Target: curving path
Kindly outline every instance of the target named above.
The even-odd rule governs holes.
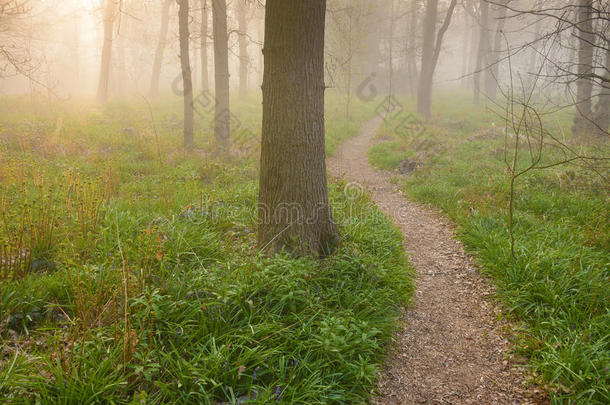
[[[374,169],[368,164],[367,151],[373,145],[376,133],[382,119],[377,117],[363,125],[360,135],[344,143],[335,156],[327,160],[331,176],[344,178],[347,182],[359,182],[370,191],[375,202],[404,231],[405,247],[417,272],[416,289],[413,305],[404,313],[404,324],[395,339],[395,346],[380,377],[379,387],[380,395],[372,401],[377,404],[531,404],[546,403],[545,396],[534,387],[528,387],[523,369],[509,355],[510,345],[505,336],[506,325],[497,321],[499,312],[492,300],[493,290],[478,273],[472,260],[465,252],[460,242],[456,240],[450,223],[432,210],[406,199],[389,180],[388,174]]]

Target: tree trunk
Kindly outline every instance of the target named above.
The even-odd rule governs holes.
[[[462,56],[461,79],[461,85],[466,88],[467,84],[466,78],[468,71],[468,62],[469,60],[471,40],[470,41],[471,33],[471,28],[469,22],[469,16],[468,12],[464,9],[463,41]]]
[[[192,150],[194,147],[193,123],[194,119],[193,93],[192,77],[190,64],[189,41],[189,0],[179,0],[179,29],[180,57],[183,83],[184,115],[184,147],[188,150]]]
[[[425,54],[426,60],[424,66],[424,59],[422,59],[422,72],[420,76],[420,86],[418,92],[418,112],[426,117],[431,117],[432,88],[434,73],[442,47],[443,38],[450,25],[454,10],[458,0],[451,0],[446,16],[442,25],[437,34],[434,33],[436,20],[437,8],[438,4],[437,0],[429,0],[428,6],[432,8],[429,15],[427,9],[426,20],[426,24],[431,24],[432,38],[433,45],[431,46],[432,50],[431,55]],[[426,37],[424,37],[424,50],[426,46]],[[424,35],[429,35],[426,31]]]
[[[203,92],[209,90],[209,83],[208,60],[208,48],[207,44],[208,26],[208,13],[207,0],[201,0],[201,55],[201,87]]]
[[[213,8],[214,59],[215,71],[215,96],[216,100],[215,121],[215,137],[217,145],[221,153],[228,153],[229,149],[230,129],[230,120],[229,75],[228,50],[227,11],[226,0],[212,0]]]
[[[494,38],[494,43],[489,62],[491,66],[486,72],[486,91],[487,97],[494,102],[497,94],[499,80],[500,68],[500,52],[501,52],[504,27],[506,22],[507,9],[505,3],[497,5],[496,11],[497,23]]]
[[[166,45],[169,21],[169,12],[171,4],[175,0],[165,0],[162,7],[162,11],[161,24],[157,47],[155,52],[149,94],[152,97],[157,97],[159,90],[159,84],[163,58]]]
[[[338,241],[337,228],[333,221],[328,197],[325,156],[324,95],[324,39],[326,0],[267,0],[266,11],[264,56],[265,66],[263,85],[263,115],[259,201],[259,232],[258,239],[261,249],[272,254],[284,248],[297,255],[313,254],[323,256],[333,251]]]
[[[102,103],[106,102],[108,97],[109,79],[110,75],[111,59],[113,36],[114,21],[117,7],[117,0],[106,0],[106,4],[103,21],[104,25],[104,40],[102,50],[100,75],[99,79],[97,95],[97,100]]]
[[[409,85],[409,90],[412,96],[415,96],[418,80],[418,75],[416,59],[417,49],[417,32],[418,8],[419,0],[412,0],[411,3],[409,31],[407,39],[407,69]]]
[[[128,75],[127,73],[126,54],[126,37],[128,30],[127,19],[122,19],[119,24],[119,32],[117,32],[117,40],[115,41],[118,60],[118,65],[115,71],[115,75],[116,79],[114,84],[119,95],[123,96],[128,92],[126,79]]]
[[[592,98],[593,82],[589,76],[593,71],[593,63],[595,36],[593,28],[592,16],[593,10],[593,0],[579,0],[579,4],[577,13],[576,34],[579,40],[578,55],[576,102],[577,113],[574,119],[574,124],[572,129],[573,135],[581,135],[591,129]]]
[[[475,15],[471,15],[470,38],[470,53],[468,57],[468,65],[465,79],[467,83],[467,87],[474,88],[474,76],[476,76],[472,73],[476,71],[476,65],[478,58],[479,46],[478,41],[480,28],[477,30],[478,25],[477,22],[478,21]]]
[[[350,9],[348,5],[347,12],[349,16],[348,17],[347,48],[347,53],[348,59],[346,62],[346,94],[345,117],[348,121],[350,117],[352,96],[353,68],[353,59],[354,55],[353,48],[353,9]]]
[[[598,132],[606,136],[609,134],[610,120],[610,37],[606,42],[605,69],[604,80],[601,85],[599,96],[599,100],[596,109],[594,118],[595,124],[598,128]]]
[[[436,23],[438,7],[438,0],[428,0],[427,2],[423,30],[423,45],[421,69],[418,88],[418,96],[417,98],[418,112],[425,117],[431,117],[431,96],[433,75],[432,68],[436,30]]]
[[[258,86],[262,85],[264,70],[264,62],[263,51],[265,23],[264,16],[264,11],[260,21],[257,21],[258,33],[258,37],[261,44],[260,47],[260,51],[258,57],[258,70],[259,78],[258,76],[259,81]]]
[[[395,7],[394,0],[390,0],[391,2],[391,11],[389,29],[389,37],[388,41],[389,45],[388,60],[389,82],[389,97],[392,98],[394,89],[393,87],[394,83],[393,82],[393,51],[394,35],[395,13]],[[391,102],[387,104],[391,106]]]
[[[247,4],[245,0],[237,0],[237,11],[239,43],[239,94],[242,98],[247,96],[248,88],[248,70],[249,66],[248,45],[248,23],[246,14],[247,12]]]
[[[479,40],[474,77],[474,103],[477,104],[480,102],[481,76],[482,70],[487,67],[486,57],[488,53],[489,45],[488,31],[489,9],[489,5],[488,0],[480,0],[480,15],[479,26],[480,24]]]

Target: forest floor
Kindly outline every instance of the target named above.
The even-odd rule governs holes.
[[[373,144],[382,119],[378,117],[363,125],[360,135],[345,142],[328,162],[331,174],[349,181],[353,190],[361,188],[370,192],[374,201],[402,231],[405,237],[405,247],[417,272],[417,284],[413,305],[405,311],[400,331],[396,335],[394,347],[379,380],[380,395],[374,401],[379,404],[415,403],[430,404],[520,404],[547,403],[546,394],[530,383],[523,366],[528,360],[511,355],[508,324],[500,319],[501,309],[493,302],[494,290],[479,273],[472,259],[465,251],[461,243],[455,238],[452,224],[433,210],[408,200],[390,180],[390,174],[374,169],[368,162],[367,152]]]

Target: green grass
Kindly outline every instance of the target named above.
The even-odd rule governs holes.
[[[412,158],[415,154],[414,152],[410,150],[403,144],[397,141],[383,141],[376,144],[368,151],[368,156],[371,162],[375,162],[375,166],[381,169],[390,170],[397,168],[401,161]]]
[[[1,281],[0,290],[0,403],[80,404],[95,403],[232,403],[249,396],[252,403],[363,403],[371,394],[397,322],[400,307],[408,303],[412,290],[412,274],[402,247],[401,235],[365,196],[344,196],[342,183],[331,186],[332,206],[344,239],[338,251],[326,260],[296,259],[283,254],[270,258],[259,255],[255,247],[257,175],[257,151],[238,159],[222,160],[214,156],[209,114],[200,116],[196,124],[196,153],[188,155],[181,150],[181,133],[176,123],[182,101],[169,98],[152,103],[152,115],[144,101],[115,102],[100,110],[90,105],[30,103],[18,98],[0,99],[0,197],[6,219],[0,230],[3,243],[8,243],[7,233],[22,231],[27,241],[44,241],[31,249],[32,259],[25,275]],[[241,139],[245,146],[258,143],[260,101],[250,100],[234,105],[237,118],[252,139]],[[344,123],[332,98],[328,104],[327,125],[330,153],[342,139],[355,135],[357,122]],[[19,227],[26,199],[35,207],[48,200],[54,232],[47,232],[38,210],[30,210],[31,226]]]
[[[473,134],[486,132],[497,118],[483,107],[474,106],[468,100],[469,95],[448,94],[438,97],[434,110],[435,115],[426,125],[426,131],[421,135],[402,137],[394,133],[397,121],[387,121],[380,134],[392,134],[394,140],[415,153],[425,153],[424,165],[404,181],[403,189],[412,197],[439,207],[459,225],[459,237],[477,256],[486,274],[490,276],[505,307],[523,325],[516,334],[517,350],[530,358],[533,370],[550,384],[553,403],[605,404],[610,402],[610,225],[608,185],[595,174],[576,166],[564,166],[533,172],[517,180],[515,218],[516,258],[511,257],[507,218],[509,195],[508,178],[503,160],[503,137],[484,136],[468,140]],[[561,115],[549,117],[548,124],[569,125],[569,111]],[[556,150],[549,149],[544,152],[543,160],[550,163],[561,156]],[[593,148],[598,156],[608,156],[608,147],[604,145]],[[384,158],[371,154],[372,163],[384,168]],[[435,140],[417,151],[422,139]]]

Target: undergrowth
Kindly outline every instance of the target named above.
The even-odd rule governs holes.
[[[252,141],[240,139],[240,158],[224,160],[214,156],[209,114],[198,116],[195,153],[186,155],[180,146],[180,99],[164,99],[152,104],[152,113],[144,101],[114,102],[103,109],[86,105],[28,103],[15,97],[0,101],[0,189],[3,214],[1,232],[3,249],[0,268],[0,402],[56,404],[127,403],[365,403],[374,387],[402,306],[407,305],[412,289],[410,272],[399,233],[365,196],[344,195],[342,183],[331,186],[331,201],[344,240],[335,254],[323,261],[280,254],[270,258],[259,255],[255,246],[257,176],[255,151],[261,102],[250,100],[234,107],[241,128],[251,128]],[[327,115],[329,146],[357,133],[354,123],[342,122],[331,110]]]
[[[504,161],[504,138],[498,118],[484,108],[472,105],[464,94],[448,94],[438,98],[433,119],[424,123],[425,131],[405,135],[397,130],[398,120],[388,120],[380,131],[380,136],[388,142],[396,142],[411,153],[421,166],[410,176],[404,179],[404,190],[412,197],[440,208],[459,225],[459,236],[477,256],[484,272],[490,276],[504,305],[524,325],[516,334],[516,350],[530,358],[532,368],[550,387],[553,403],[610,404],[610,225],[608,185],[599,175],[576,165],[567,165],[532,172],[517,181],[515,217],[516,250],[514,260],[511,255],[508,219],[509,184]],[[548,128],[560,134],[569,132],[570,112],[548,117]],[[543,162],[561,161],[562,155],[556,148],[545,148]],[[393,157],[378,158],[376,153],[370,153],[371,163],[387,169],[386,163]],[[608,157],[608,145],[598,145],[590,148],[596,155]],[[406,110],[411,112],[412,104],[405,101]],[[398,148],[392,148],[392,154],[404,153]]]

